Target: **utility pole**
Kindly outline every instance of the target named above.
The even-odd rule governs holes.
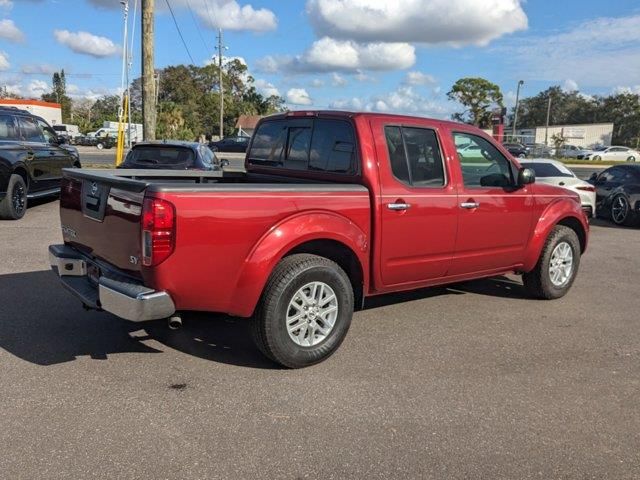
[[[224,116],[224,98],[223,75],[222,69],[223,61],[222,59],[223,55],[223,51],[226,47],[223,46],[223,37],[222,30],[220,27],[218,30],[218,44],[217,48],[218,52],[219,79],[220,110],[219,135],[221,140],[224,136],[223,128]]]
[[[156,110],[154,105],[156,96],[155,91],[154,45],[154,4],[155,0],[142,0],[142,92],[143,118],[144,140],[155,140],[156,136]]]
[[[548,104],[546,119],[545,138],[545,146],[548,146],[548,131],[550,119],[551,106],[552,98],[551,93],[549,93]]]
[[[519,99],[519,95],[520,89],[524,82],[523,80],[519,80],[518,84],[517,85],[517,90],[515,106],[514,118],[512,128],[512,141],[515,141],[516,133],[516,128],[518,116]]]

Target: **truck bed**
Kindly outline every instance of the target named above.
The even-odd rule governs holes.
[[[354,184],[299,182],[294,179],[221,171],[104,170],[74,170],[65,170],[61,199],[61,222],[65,243],[83,253],[98,273],[113,269],[148,287],[169,292],[178,310],[196,310],[217,311],[241,315],[249,315],[241,300],[243,288],[254,288],[251,280],[242,276],[242,267],[264,248],[271,235],[289,236],[292,244],[312,235],[317,228],[326,228],[326,219],[354,226],[361,234],[357,240],[363,247],[362,255],[368,255],[370,224],[370,194],[365,186]],[[170,202],[175,209],[176,223],[175,245],[172,255],[159,265],[150,268],[141,265],[142,244],[141,217],[145,198],[158,198]],[[193,285],[190,289],[178,288],[185,284]],[[268,255],[277,256],[279,251],[273,250]]]

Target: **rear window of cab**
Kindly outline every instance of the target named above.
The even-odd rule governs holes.
[[[284,119],[269,120],[262,122],[255,133],[247,158],[249,165],[275,167],[291,170],[350,175],[357,174],[355,133],[351,123],[344,120],[321,118],[288,118]]]

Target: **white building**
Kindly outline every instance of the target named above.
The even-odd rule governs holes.
[[[557,125],[549,126],[548,129],[544,126],[540,126],[532,128],[524,128],[516,130],[518,139],[523,143],[528,144],[536,143],[541,144],[553,145],[553,136],[561,133],[565,140],[566,144],[584,147],[593,147],[598,145],[611,146],[614,125],[611,123],[597,123],[595,124],[563,125]],[[505,134],[510,133],[507,127]]]
[[[38,100],[26,99],[0,99],[0,106],[14,107],[25,110],[44,119],[51,125],[62,123],[61,112],[61,105],[57,103],[52,103]]]

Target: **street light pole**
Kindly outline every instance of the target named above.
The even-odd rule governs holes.
[[[222,30],[220,27],[218,30],[218,55],[219,77],[219,84],[220,106],[220,118],[219,131],[220,141],[224,137],[223,133],[224,111],[224,98],[223,77],[222,68],[223,60],[222,62],[223,48],[223,37]]]
[[[524,82],[523,80],[519,80],[517,87],[516,99],[514,117],[512,128],[512,137],[513,137],[512,141],[515,141],[516,132],[516,128],[518,116],[519,99],[519,95],[520,89]]]
[[[550,119],[550,115],[552,98],[551,93],[549,93],[548,104],[546,119],[545,138],[545,146],[548,146],[548,131]]]

